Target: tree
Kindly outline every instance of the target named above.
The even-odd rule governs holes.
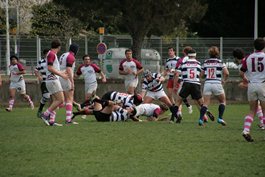
[[[130,34],[133,40],[132,49],[135,57],[140,59],[140,51],[145,36],[154,34],[163,35],[168,34],[173,32],[175,27],[183,20],[197,18],[203,16],[207,8],[207,5],[201,5],[199,0],[178,0],[174,1],[170,0],[159,0],[161,1],[153,0],[114,0],[110,1],[102,0],[80,0],[74,4],[72,0],[54,0],[54,2],[65,6],[70,9],[71,15],[75,16],[84,22],[87,22],[87,29],[92,27],[95,29],[101,26],[96,26],[95,22],[99,25],[105,26],[107,30],[110,28],[116,29],[120,32],[126,32]],[[196,4],[196,8],[192,7]]]
[[[204,0],[209,6],[208,10],[202,20],[200,24],[192,24],[191,28],[196,31],[198,31],[199,36],[208,37],[215,37],[219,36],[228,37],[253,37],[254,33],[254,0],[221,0],[223,1],[217,0]],[[264,9],[265,5],[265,0],[259,0],[258,18],[259,24],[258,28],[259,30],[259,36],[265,36],[265,13]]]
[[[46,36],[64,36],[66,39],[72,36],[79,34],[79,33],[82,28],[82,23],[77,19],[70,16],[68,9],[61,5],[57,5],[51,2],[41,5],[37,5],[33,6],[32,10],[33,16],[31,20],[32,21],[32,25],[31,34],[35,35]]]

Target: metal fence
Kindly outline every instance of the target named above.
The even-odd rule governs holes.
[[[182,38],[166,39],[158,37],[145,38],[143,45],[143,48],[148,49],[153,49],[157,50],[160,54],[162,58],[161,65],[163,65],[165,60],[167,56],[168,47],[172,47],[176,48],[176,53],[178,56],[182,56],[182,51],[184,47],[188,45],[193,47],[197,53],[197,58],[200,60],[205,60],[208,56],[208,48],[214,45],[219,47],[220,51],[220,58],[226,63],[232,63],[233,61],[232,52],[235,47],[240,47],[247,53],[251,53],[253,50],[253,38],[222,38],[224,37],[216,38]],[[10,36],[10,50],[11,54],[17,54],[26,67],[27,71],[27,74],[31,74],[33,70],[36,65],[37,61],[41,56],[41,51],[45,48],[49,48],[52,38],[48,37],[44,37],[20,36],[18,37],[14,36]],[[94,61],[98,61],[98,55],[96,51],[96,47],[99,42],[99,39],[92,39],[87,36],[81,37],[75,37],[71,38],[71,43],[72,42],[79,44],[80,49],[77,56],[77,65],[83,61],[81,59],[84,54],[89,54]],[[107,35],[109,36],[104,36],[104,42],[107,44],[108,48],[119,47],[125,47],[130,48],[132,45],[132,40],[129,36],[121,35],[115,35],[111,36]],[[0,69],[2,74],[6,73],[6,36],[0,36]],[[70,39],[62,40],[62,47],[61,51],[58,55],[62,54],[63,52],[68,51],[69,41]],[[229,64],[228,67],[232,67]]]

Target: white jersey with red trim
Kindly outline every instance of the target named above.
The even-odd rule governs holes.
[[[84,76],[84,80],[86,84],[90,84],[95,83],[97,82],[96,75],[96,73],[100,73],[101,71],[99,67],[95,64],[89,64],[87,65],[83,64],[79,66],[76,73],[78,75],[82,75]]]
[[[23,75],[19,74],[21,75],[16,74],[20,71],[23,71],[24,69],[23,65],[19,63],[13,65],[12,64],[9,66],[10,74],[10,81],[17,82],[23,79]]]
[[[59,60],[60,64],[60,70],[62,71],[66,70],[67,67],[72,67],[72,71],[74,71],[75,67],[75,58],[72,52],[67,52],[65,53],[64,53],[61,55]]]
[[[159,109],[159,110],[161,113],[160,109],[162,108],[158,107],[160,106],[152,103],[144,103],[146,104],[141,104],[135,107],[136,111],[137,111],[135,116],[140,116],[142,115],[147,116],[149,117],[154,115],[155,110]]]
[[[256,51],[258,52],[255,52],[250,55],[243,60],[242,63],[241,71],[245,72],[248,80],[249,80],[250,83],[261,83],[265,82],[265,53],[261,51]]]
[[[47,66],[46,74],[47,76],[46,81],[59,79],[59,76],[53,73],[48,70],[48,66],[51,65],[53,66],[53,68],[59,71],[60,69],[60,64],[58,60],[57,55],[54,51],[50,50],[47,54],[47,60],[46,58]]]

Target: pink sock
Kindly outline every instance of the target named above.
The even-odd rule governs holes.
[[[256,114],[257,115],[259,119],[261,124],[263,124],[263,115],[262,110],[258,108]]]
[[[244,132],[250,132],[250,128],[252,124],[253,120],[253,119],[254,118],[249,115],[248,114],[245,118],[244,125]]]
[[[69,121],[67,122],[71,121],[72,111],[72,103],[66,103],[66,108],[65,106],[66,112],[66,121]]]
[[[14,99],[10,99],[9,102],[9,108],[11,108],[12,109],[14,105],[14,101],[16,101]]]
[[[56,113],[55,111],[52,111],[50,115],[50,120],[49,121],[52,125],[55,121]]]
[[[52,111],[49,107],[43,114],[46,116],[47,116],[51,115]]]

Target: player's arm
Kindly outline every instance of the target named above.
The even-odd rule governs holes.
[[[223,78],[222,82],[224,83],[228,80],[229,74],[229,72],[227,68],[225,68],[227,67],[223,68]]]
[[[47,68],[48,70],[49,71],[54,74],[59,76],[65,79],[68,79],[68,75],[64,72],[62,72],[58,70],[56,70],[53,66],[48,64]]]
[[[27,73],[26,72],[23,66],[19,63],[20,64],[17,64],[19,71],[14,74],[18,75],[22,75]]]
[[[103,84],[104,83],[106,82],[106,78],[105,74],[101,71],[100,73]]]
[[[122,75],[126,75],[130,74],[129,71],[125,71],[123,65],[124,61],[121,61],[119,67],[119,74]]]
[[[72,67],[66,67],[66,72],[68,76],[68,80],[69,79],[71,83],[72,89],[74,89],[74,77]]]
[[[53,63],[55,59],[55,55],[49,54],[47,57],[47,70],[52,73],[56,75],[60,76],[64,79],[67,79],[68,77],[66,73],[64,72],[62,72],[58,70],[53,67]]]

